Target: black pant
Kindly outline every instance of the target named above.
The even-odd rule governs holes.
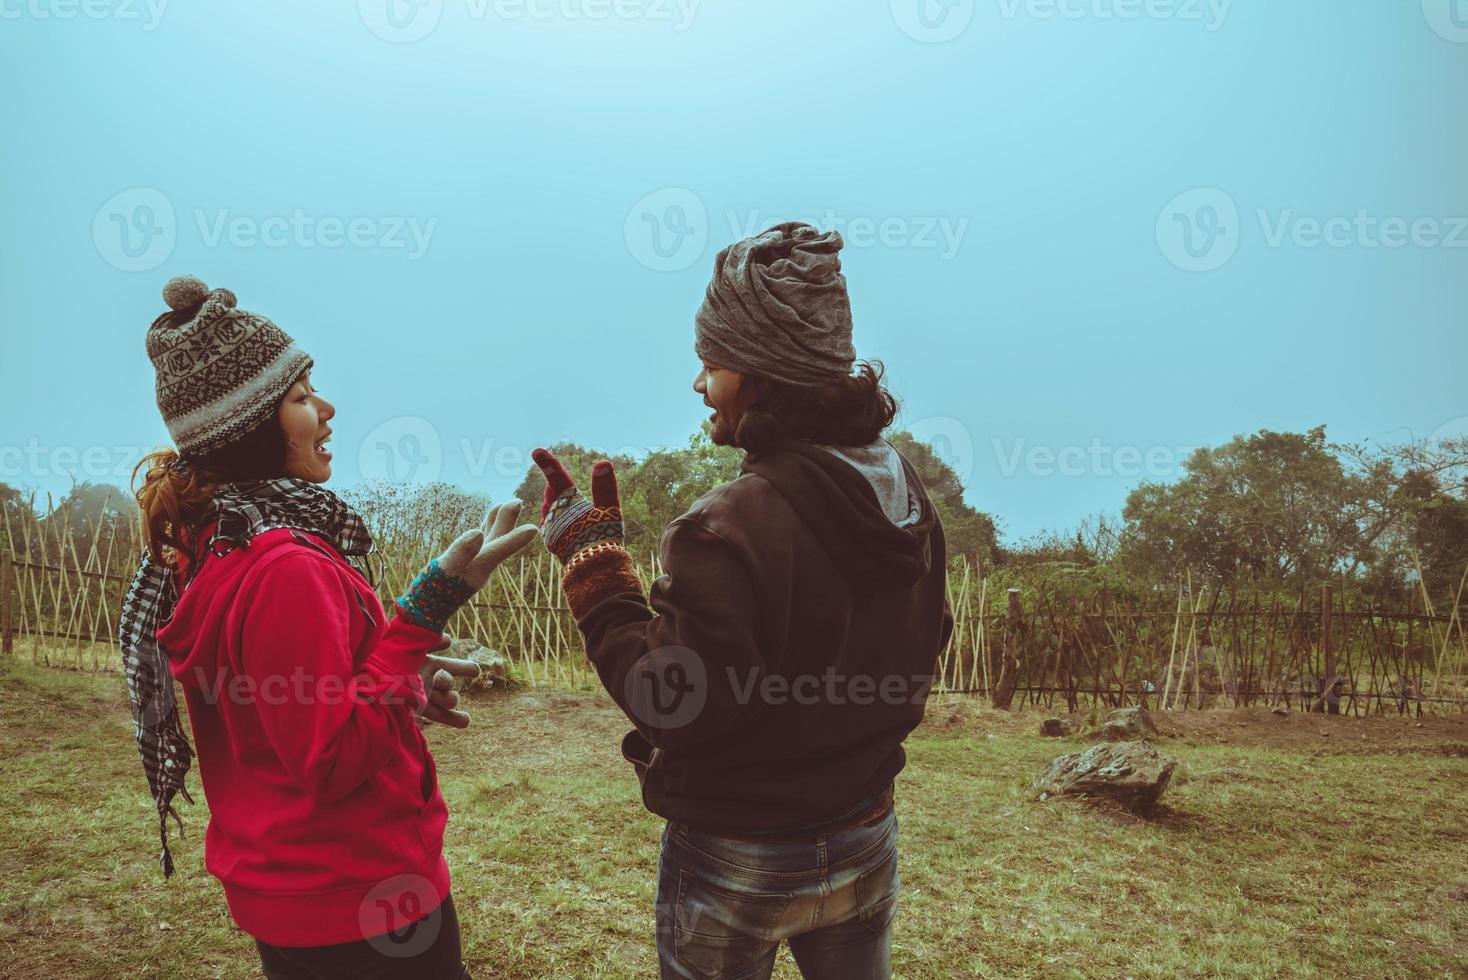
[[[266,980],[472,980],[462,958],[459,924],[451,896],[446,896],[439,908],[401,930],[359,941],[317,947],[278,947],[256,940]]]

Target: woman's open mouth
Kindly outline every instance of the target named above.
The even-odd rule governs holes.
[[[332,458],[332,454],[327,447],[332,434],[329,430],[324,437],[318,441],[314,448],[317,455],[322,458],[328,461]]]

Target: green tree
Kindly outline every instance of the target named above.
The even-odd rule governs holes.
[[[1186,476],[1172,484],[1143,483],[1129,494],[1122,516],[1126,523],[1121,546],[1122,559],[1137,573],[1174,575],[1189,567],[1229,581],[1246,571],[1271,579],[1317,579],[1345,569],[1360,558],[1364,525],[1371,523],[1373,501],[1367,480],[1349,471],[1325,438],[1324,425],[1303,434],[1262,431],[1249,437],[1237,436],[1222,447],[1196,449],[1185,463]]]

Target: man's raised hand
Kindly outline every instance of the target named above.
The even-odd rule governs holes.
[[[602,460],[594,465],[592,473],[592,497],[589,501],[579,490],[561,462],[549,451],[538,447],[532,454],[532,459],[541,470],[547,481],[542,510],[541,533],[548,550],[564,564],[586,549],[600,544],[623,545],[625,534],[614,467],[610,461]]]

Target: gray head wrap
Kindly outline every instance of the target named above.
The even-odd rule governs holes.
[[[852,341],[852,316],[838,254],[844,243],[838,232],[823,233],[805,223],[784,223],[725,248],[717,255],[713,277],[695,321],[695,351],[704,362],[800,386],[817,386],[849,376],[855,357]]]

